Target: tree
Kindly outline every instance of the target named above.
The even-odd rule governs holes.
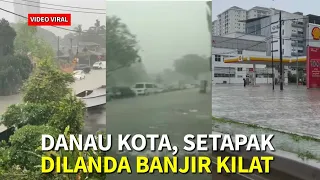
[[[0,57],[10,55],[12,55],[14,51],[14,40],[16,36],[16,34],[15,30],[11,27],[10,26],[9,22],[3,18],[0,21]]]
[[[25,55],[29,53],[36,59],[48,59],[52,60],[55,56],[56,53],[54,51],[51,46],[51,45],[41,38],[37,36],[37,27],[30,26],[29,27],[27,23],[18,23],[16,26],[17,37],[15,39],[14,43],[15,51],[17,54],[21,54]]]
[[[206,58],[202,57],[198,55],[192,54],[188,54],[190,55],[186,55],[181,58],[176,60],[174,63],[175,71],[182,74],[192,76],[196,81],[197,79],[199,74],[202,73],[207,72],[209,67],[209,64]]]
[[[37,103],[58,102],[73,90],[68,86],[75,81],[74,80],[72,74],[68,73],[64,73],[59,69],[49,60],[40,61],[34,73],[23,86],[23,101],[31,103]]]
[[[141,59],[138,53],[139,52],[138,43],[135,35],[131,34],[129,30],[125,24],[121,22],[120,18],[114,16],[110,17],[107,16],[106,21],[106,48],[108,64],[107,68],[107,72],[111,72],[124,67],[129,67],[133,63],[137,62],[141,62]]]
[[[32,66],[31,62],[29,58],[25,56],[19,55],[13,56],[15,55],[9,55],[2,57],[0,60],[0,95],[11,95],[17,93],[22,84],[29,76],[32,71]]]

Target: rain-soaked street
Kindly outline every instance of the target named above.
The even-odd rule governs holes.
[[[294,85],[284,86],[284,92],[279,91],[279,86],[275,86],[275,91],[272,90],[272,86],[262,85],[259,87],[244,87],[240,85],[213,85],[212,102],[212,114],[216,117],[223,117],[229,119],[256,124],[282,130],[299,133],[309,134],[320,137],[320,90],[314,89],[308,89],[304,86],[298,87]]]

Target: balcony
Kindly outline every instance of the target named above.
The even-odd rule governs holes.
[[[291,42],[291,45],[294,47],[304,47],[305,46],[304,43],[297,43],[296,41],[292,41],[294,42]]]
[[[292,25],[292,27],[304,27],[304,23],[302,22],[293,22]]]

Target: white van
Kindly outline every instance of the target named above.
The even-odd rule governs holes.
[[[106,61],[97,61],[99,62],[95,62],[93,65],[93,69],[106,69]]]
[[[152,94],[159,93],[163,91],[164,90],[157,85],[153,83],[140,82],[142,83],[137,83],[134,85],[133,85],[131,89],[137,94],[135,95],[147,95]]]

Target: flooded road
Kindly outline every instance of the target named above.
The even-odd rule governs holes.
[[[87,73],[85,79],[75,81],[71,86],[75,93],[78,93],[84,90],[97,88],[98,87],[104,85],[106,85],[106,74],[105,70],[92,70],[88,75]],[[18,95],[6,96],[0,96],[0,114],[2,114],[6,109],[6,108],[12,104],[19,103],[22,101],[22,95],[20,94],[16,94]],[[4,130],[6,128],[0,125],[0,131]]]
[[[262,85],[259,87],[248,87],[244,88],[243,86],[235,85],[213,85],[212,102],[212,114],[216,117],[223,117],[229,119],[256,124],[286,131],[316,136],[320,137],[320,89],[308,89],[304,86],[298,87],[294,85],[284,86],[284,90],[282,93],[279,89],[279,85],[275,87],[275,91],[272,90],[272,86],[268,85]]]

